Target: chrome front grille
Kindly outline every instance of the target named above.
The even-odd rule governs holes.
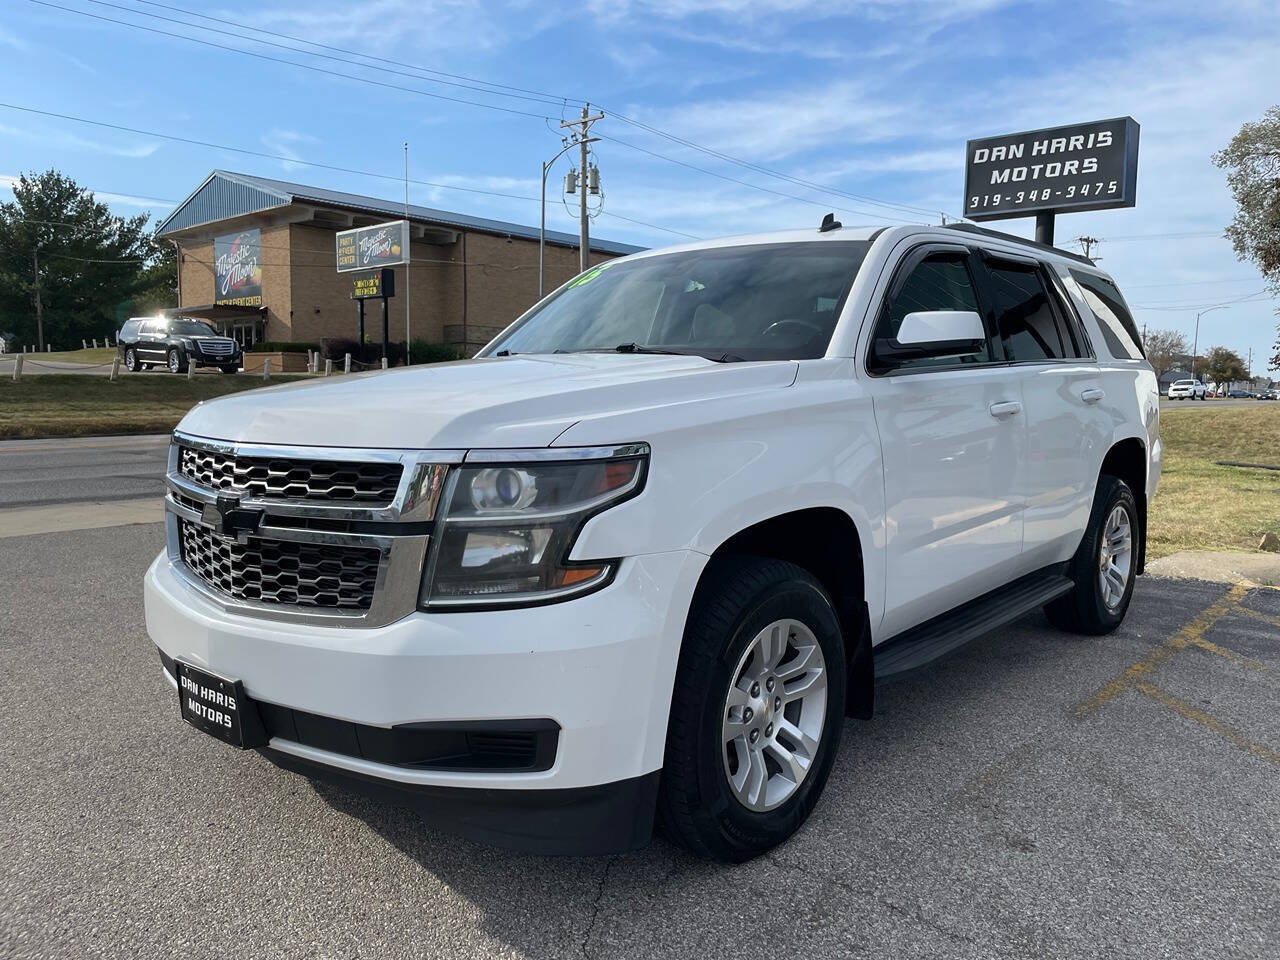
[[[384,626],[415,611],[432,525],[450,467],[462,461],[462,451],[416,452],[231,443],[175,433],[169,456],[166,505],[167,555],[174,571],[208,600],[237,615],[359,627]]]
[[[338,461],[273,457],[255,457],[180,446],[179,468],[182,475],[196,484],[216,491],[228,491],[253,497],[333,501],[355,501],[365,504],[389,504],[395,497],[403,470],[401,463]]]
[[[205,355],[213,357],[229,357],[235,352],[236,342],[231,339],[202,339],[197,341],[199,352]]]
[[[244,543],[220,535],[196,522],[178,519],[181,556],[188,569],[207,584],[235,599],[299,606],[367,610],[372,604],[381,558],[380,549],[248,537]]]

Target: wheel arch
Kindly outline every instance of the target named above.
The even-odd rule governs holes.
[[[1114,442],[1103,459],[1098,476],[1108,475],[1123,480],[1129,487],[1138,505],[1140,530],[1136,572],[1140,574],[1144,572],[1147,535],[1147,493],[1148,456],[1146,443],[1140,437],[1128,437]]]
[[[874,704],[874,678],[870,624],[867,604],[863,540],[852,517],[843,510],[833,507],[809,507],[786,512],[759,521],[736,532],[719,544],[704,568],[693,601],[719,558],[735,555],[753,555],[788,561],[807,570],[823,585],[836,607],[845,645],[847,670],[846,715],[862,719],[871,718]]]

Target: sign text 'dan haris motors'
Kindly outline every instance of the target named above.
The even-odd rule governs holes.
[[[1065,212],[1135,206],[1139,126],[1130,116],[1113,119],[971,140],[967,143],[964,209],[965,218],[981,220],[1028,216],[1044,212]]]

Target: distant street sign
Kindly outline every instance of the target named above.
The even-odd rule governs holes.
[[[347,272],[409,263],[409,221],[400,220],[336,233],[336,263],[338,272]]]
[[[1139,126],[1130,116],[1114,119],[1057,127],[967,141],[964,216],[974,221],[1030,216],[1043,213],[1104,209],[1135,206]]]
[[[395,274],[391,268],[384,268],[364,274],[359,274],[353,277],[352,299],[356,300],[395,296]]]

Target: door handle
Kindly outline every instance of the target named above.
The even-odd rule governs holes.
[[[1099,388],[1085,388],[1080,395],[1082,400],[1086,403],[1093,404],[1099,402],[1106,397],[1105,391]]]
[[[1020,401],[1012,400],[1010,401],[1001,401],[990,404],[989,411],[992,416],[998,418],[1006,417],[1016,415],[1022,411],[1022,405]]]

